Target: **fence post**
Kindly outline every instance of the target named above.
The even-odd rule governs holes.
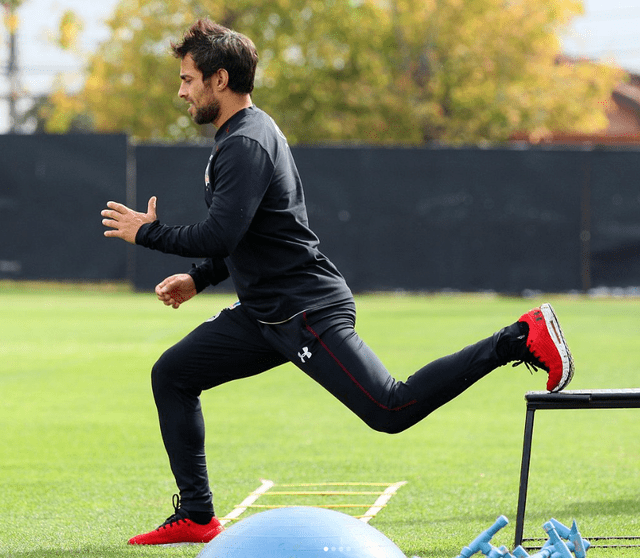
[[[581,228],[580,232],[581,270],[581,277],[582,289],[585,293],[589,291],[591,287],[591,193],[592,171],[592,164],[593,150],[585,151],[584,162],[582,166],[582,174],[580,200],[580,216]]]
[[[126,196],[125,204],[132,209],[137,210],[137,177],[136,154],[136,144],[127,136],[126,157]],[[135,246],[127,245],[126,262],[126,279],[132,286],[135,282],[136,274],[136,253]]]

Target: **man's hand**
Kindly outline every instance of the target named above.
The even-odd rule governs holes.
[[[169,277],[156,286],[155,291],[159,300],[168,306],[172,306],[175,310],[184,302],[194,297],[197,293],[193,278],[187,274],[177,274]]]
[[[152,222],[157,219],[156,212],[157,198],[154,196],[149,199],[147,213],[141,213],[134,211],[123,205],[116,202],[110,201],[106,204],[109,209],[104,209],[100,214],[106,218],[101,221],[103,225],[115,230],[108,230],[104,232],[104,236],[109,237],[120,238],[134,245],[136,236],[139,229],[143,224]]]

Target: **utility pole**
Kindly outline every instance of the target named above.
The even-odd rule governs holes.
[[[17,105],[20,94],[20,90],[18,64],[17,37],[18,19],[16,12],[17,7],[21,1],[14,0],[12,1],[1,2],[5,10],[5,25],[9,33],[9,58],[7,66],[7,76],[9,84],[8,102],[9,110],[10,126],[9,133],[16,133],[18,128],[18,112]]]

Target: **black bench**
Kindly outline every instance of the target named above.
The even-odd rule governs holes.
[[[557,393],[541,392],[529,392],[524,395],[527,404],[521,469],[517,513],[515,531],[515,546],[523,545],[523,541],[528,541],[536,539],[523,539],[525,513],[531,453],[535,410],[562,409],[607,409],[640,408],[640,389],[632,389],[570,390]],[[593,541],[604,540],[608,541],[613,540],[640,541],[640,537],[587,537],[594,547]],[[599,546],[627,546],[638,546],[634,544],[616,545],[607,544]]]

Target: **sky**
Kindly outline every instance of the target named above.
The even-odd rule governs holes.
[[[20,22],[18,37],[18,59],[20,70],[20,82],[24,90],[31,95],[46,93],[51,90],[55,76],[60,72],[65,72],[68,79],[79,87],[82,83],[82,71],[87,55],[110,36],[105,23],[120,0],[25,0],[18,11]],[[640,74],[640,0],[583,0],[585,14],[575,19],[563,40],[563,48],[566,54],[613,62],[626,70]],[[84,54],[71,54],[63,51],[54,45],[51,38],[63,13],[70,9],[79,15],[84,25],[81,37],[80,47]],[[8,59],[8,34],[3,26],[0,32],[0,97],[4,99],[9,91],[8,79],[4,78]],[[3,100],[0,104],[0,133],[5,133],[9,126],[7,103]]]

